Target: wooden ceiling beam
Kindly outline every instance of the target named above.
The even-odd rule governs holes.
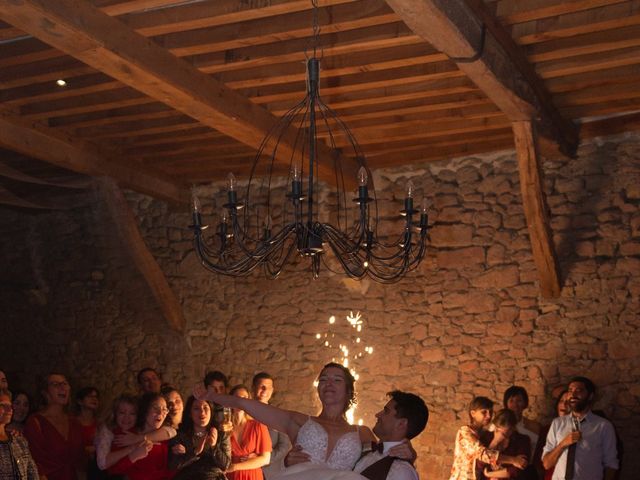
[[[187,189],[171,180],[158,175],[154,175],[125,163],[121,163],[111,155],[99,151],[89,144],[70,140],[67,136],[46,127],[26,122],[22,119],[9,113],[0,111],[0,145],[15,151],[79,173],[96,176],[108,175],[127,187],[156,197],[176,202],[185,203],[189,201]]]
[[[16,2],[9,0],[0,0],[0,15],[2,19],[108,75],[188,115],[202,123],[257,149],[276,120],[269,112],[164,49],[152,41],[135,32],[121,22],[105,14],[88,3],[69,0],[23,0]],[[319,162],[318,174],[321,179],[333,183],[336,179],[332,168],[333,158],[327,148],[320,147],[319,157],[331,160]],[[288,165],[295,143],[295,132],[291,130],[283,135],[280,144],[278,161]],[[345,179],[350,187],[356,185],[357,165],[352,162],[343,164]]]
[[[60,180],[57,181],[44,178],[35,177],[12,167],[0,161],[0,176],[19,182],[41,185],[53,186],[62,188],[77,189],[87,189],[90,185],[91,181],[84,178],[75,178],[64,181]]]
[[[99,189],[104,199],[119,236],[133,262],[144,278],[170,327],[179,332],[183,331],[186,323],[179,300],[173,292],[161,268],[149,250],[139,229],[136,218],[119,186],[110,179],[102,179],[99,183]]]
[[[488,10],[483,0],[387,0],[387,2],[414,32],[429,42],[456,62],[459,68],[513,121],[526,121],[537,119],[543,133],[556,143],[561,151],[567,155],[574,156],[579,141],[576,126],[564,119],[554,107],[549,94],[522,52],[511,37]]]
[[[555,298],[560,295],[561,287],[560,272],[550,229],[543,185],[542,167],[537,150],[537,143],[534,128],[531,122],[513,122],[513,129],[517,159],[518,159],[520,182],[524,211],[529,234],[533,257],[538,273],[540,288],[543,298]]]
[[[78,194],[66,199],[55,199],[47,198],[44,202],[36,198],[25,198],[12,192],[0,185],[0,205],[37,210],[67,210],[84,206],[88,204],[87,196],[80,197]]]

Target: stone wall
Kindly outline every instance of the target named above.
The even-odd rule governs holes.
[[[376,183],[385,218],[401,207],[405,181],[411,178],[433,203],[430,245],[422,267],[394,286],[351,281],[325,271],[314,282],[301,263],[272,282],[258,276],[240,280],[216,277],[202,270],[192,251],[189,213],[132,193],[128,195],[147,242],[182,303],[188,326],[182,335],[169,329],[143,280],[122,248],[106,211],[97,197],[93,209],[35,215],[5,210],[0,213],[2,266],[5,273],[0,300],[4,312],[0,366],[9,372],[11,381],[30,387],[33,374],[53,367],[67,371],[75,386],[94,384],[109,398],[124,389],[135,389],[133,372],[146,365],[157,366],[169,381],[186,392],[208,369],[219,368],[231,374],[233,383],[248,382],[255,371],[268,370],[277,376],[275,404],[312,413],[317,409],[312,383],[322,363],[341,356],[340,344],[363,356],[351,361],[359,373],[360,403],[354,417],[371,426],[388,390],[399,388],[422,394],[432,411],[427,430],[414,442],[419,453],[418,468],[424,479],[448,479],[455,432],[466,419],[466,406],[474,394],[500,399],[505,388],[514,383],[525,386],[531,395],[529,416],[547,422],[551,412],[550,390],[575,374],[588,374],[599,386],[598,404],[614,422],[627,450],[622,478],[631,479],[640,468],[640,460],[629,453],[640,449],[640,317],[640,136],[623,136],[582,146],[578,159],[546,162],[545,171],[552,230],[561,262],[564,285],[560,299],[541,300],[520,198],[517,166],[513,152],[376,172]],[[359,343],[345,316],[360,311],[364,324]],[[374,347],[370,355],[362,346]]]

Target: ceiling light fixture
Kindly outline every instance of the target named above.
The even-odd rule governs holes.
[[[304,99],[280,118],[263,140],[255,158],[242,203],[238,198],[238,185],[232,173],[228,175],[227,198],[214,234],[205,238],[201,204],[194,191],[192,200],[195,249],[204,267],[216,273],[233,276],[244,276],[261,266],[268,277],[275,278],[297,255],[309,259],[312,276],[317,279],[322,263],[329,270],[357,279],[368,277],[382,283],[396,282],[417,266],[425,255],[428,220],[426,198],[422,202],[420,211],[414,208],[414,185],[408,181],[402,214],[404,221],[398,238],[392,242],[378,233],[378,205],[372,178],[361,149],[351,132],[334,111],[323,102],[319,93],[319,33],[317,0],[311,0],[313,12],[312,56],[307,55],[307,91]],[[355,179],[344,179],[343,170],[348,171],[347,161],[357,165],[357,193],[355,198],[348,198],[349,183],[356,187]],[[332,174],[323,178],[333,178],[335,187],[320,187],[318,176],[332,168]],[[278,171],[281,158],[288,158],[288,171]],[[319,203],[319,196],[327,197],[321,209]],[[278,176],[287,178],[284,187]]]
[[[63,79],[58,79],[57,81],[56,79],[56,83],[59,87],[63,87],[67,86],[67,82]]]

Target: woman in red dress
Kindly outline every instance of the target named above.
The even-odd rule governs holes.
[[[124,475],[130,480],[170,480],[176,472],[169,470],[168,463],[168,441],[154,442],[146,437],[147,434],[152,434],[162,427],[168,412],[166,402],[162,395],[154,393],[147,393],[142,396],[139,404],[136,425],[136,432],[145,436],[143,442],[130,453],[108,469],[109,473],[113,475]]]
[[[84,450],[81,427],[75,418],[67,413],[66,409],[70,399],[70,386],[63,374],[51,373],[44,377],[40,383],[40,390],[44,406],[41,411],[30,416],[27,420],[24,432],[41,477],[45,476],[48,480],[77,480],[77,470],[83,470]]]
[[[94,387],[84,387],[77,392],[75,396],[77,413],[76,417],[81,427],[86,460],[87,479],[92,480],[98,477],[99,473],[97,468],[94,443],[97,426],[97,414],[99,407],[99,391]]]
[[[233,409],[233,430],[231,438],[232,464],[226,473],[229,480],[263,480],[262,467],[269,464],[272,447],[270,436],[267,427],[248,416],[243,410]],[[230,394],[241,398],[250,398],[248,387],[239,384],[231,390]]]

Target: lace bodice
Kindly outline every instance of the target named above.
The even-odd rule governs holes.
[[[296,443],[302,447],[304,452],[308,453],[311,458],[311,462],[317,464],[326,464],[330,469],[345,470],[351,470],[361,455],[362,447],[358,431],[354,431],[343,434],[337,441],[333,449],[327,457],[328,441],[328,433],[319,423],[310,418],[302,426],[298,433]]]

